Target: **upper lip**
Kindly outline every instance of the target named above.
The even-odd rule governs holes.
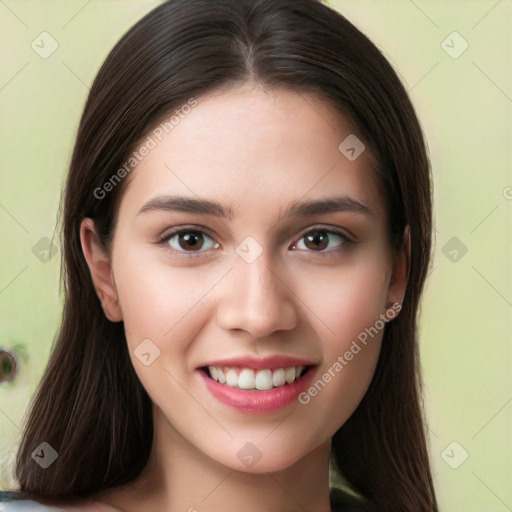
[[[285,368],[295,366],[311,366],[317,364],[313,361],[307,359],[283,355],[273,355],[275,356],[261,357],[237,357],[219,360],[212,360],[201,366],[202,367],[212,366],[219,367],[228,367],[247,368],[259,370],[260,369],[272,369]]]

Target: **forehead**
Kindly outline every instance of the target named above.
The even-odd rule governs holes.
[[[373,159],[366,149],[354,160],[347,158],[344,141],[358,144],[353,124],[326,102],[312,95],[283,89],[267,91],[253,85],[247,85],[216,92],[197,99],[193,107],[174,113],[173,124],[162,124],[149,130],[145,142],[151,148],[132,171],[121,205],[121,209],[137,208],[157,194],[169,194],[194,195],[219,201],[237,212],[259,210],[261,215],[280,212],[283,204],[295,201],[300,198],[314,198],[329,195],[350,195],[364,203],[371,203],[374,210],[384,214],[384,207],[373,167]],[[173,113],[162,122],[170,121]]]

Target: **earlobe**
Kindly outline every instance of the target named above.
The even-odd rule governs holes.
[[[110,259],[106,253],[96,234],[95,228],[93,219],[88,218],[84,218],[81,224],[80,231],[80,239],[84,256],[90,271],[95,290],[101,302],[106,317],[113,322],[118,322],[122,320],[122,313],[119,305],[117,291],[113,277]]]
[[[392,305],[397,303],[402,304],[405,294],[409,277],[411,248],[410,229],[408,224],[404,230],[402,247],[398,250],[394,256],[393,266],[388,293],[388,305]]]

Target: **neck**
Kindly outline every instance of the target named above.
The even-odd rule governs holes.
[[[238,471],[225,466],[205,455],[189,443],[161,417],[162,413],[157,408],[154,413],[155,426],[152,450],[147,465],[137,479],[117,492],[108,493],[104,502],[125,511],[142,510],[149,512],[204,512],[240,512],[295,512],[300,509],[312,512],[330,512],[329,489],[329,461],[330,447],[328,443],[323,444],[289,467],[276,472],[252,473]]]

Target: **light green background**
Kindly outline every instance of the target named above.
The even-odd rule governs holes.
[[[500,512],[512,509],[512,377],[511,322],[512,304],[511,259],[512,189],[511,154],[512,128],[512,1],[370,0],[341,0],[329,2],[371,38],[394,65],[410,92],[429,144],[435,189],[436,237],[434,258],[422,308],[421,343],[425,396],[435,483],[442,512]],[[42,237],[53,237],[58,203],[81,111],[91,82],[111,47],[134,22],[160,2],[145,0],[48,0],[42,1],[0,0],[1,65],[0,70],[0,217],[2,244],[0,255],[0,347],[16,351],[20,372],[14,384],[0,384],[0,459],[3,467],[0,487],[9,485],[8,473],[26,408],[47,360],[60,315],[59,276],[59,253],[44,264],[31,251]],[[30,45],[45,30],[58,42],[58,48],[47,60],[40,57]],[[444,245],[455,236],[469,249],[454,263],[443,252]],[[455,470],[440,455],[455,440],[462,448],[449,449],[444,458],[454,464],[464,449],[470,456]],[[462,48],[465,40],[470,46],[457,59],[448,55]],[[448,35],[455,31],[464,39]]]

